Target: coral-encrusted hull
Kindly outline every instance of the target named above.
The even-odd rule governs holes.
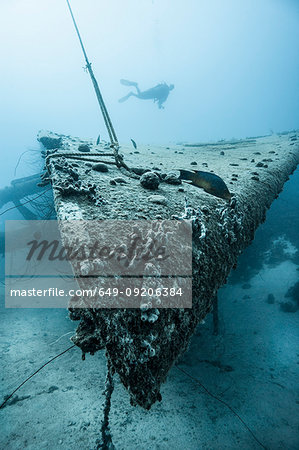
[[[197,219],[193,232],[193,251],[192,258],[193,268],[192,295],[193,305],[191,309],[160,309],[156,321],[142,320],[142,311],[134,309],[99,310],[75,309],[71,311],[71,318],[80,321],[73,340],[85,352],[93,353],[99,349],[106,348],[107,353],[124,386],[128,389],[132,403],[147,408],[161,398],[160,387],[165,380],[170,369],[180,354],[185,351],[196,326],[211,309],[213,299],[219,287],[225,282],[232,267],[236,265],[239,254],[252,241],[256,227],[265,220],[267,210],[282,189],[284,184],[299,162],[299,150],[294,135],[273,136],[234,142],[224,142],[206,145],[159,147],[138,147],[138,158],[132,146],[120,148],[127,164],[138,168],[140,175],[147,167],[158,174],[159,182],[155,192],[142,186],[139,179],[128,177],[107,161],[108,171],[92,169],[95,163],[105,164],[100,154],[109,151],[109,146],[64,136],[47,134],[48,138],[54,137],[60,145],[54,149],[51,141],[42,140],[46,134],[41,134],[38,139],[56,156],[46,158],[46,164],[52,179],[57,214],[60,219],[106,219],[129,220],[169,219],[174,220],[185,215],[185,197],[190,205],[189,214]],[[220,176],[234,195],[230,202],[211,195],[196,187],[188,185],[169,184],[164,181],[173,169],[194,169],[194,165]],[[144,342],[150,342],[153,351],[149,352]],[[86,152],[78,148],[84,144]]]

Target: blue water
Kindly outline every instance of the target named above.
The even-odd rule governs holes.
[[[205,142],[271,134],[299,128],[299,2],[295,0],[210,0],[134,0],[101,2],[72,0],[72,5],[86,47],[120,142],[129,143],[131,138],[141,143]],[[261,440],[274,450],[299,448],[297,431],[298,403],[298,310],[284,311],[282,304],[289,301],[296,305],[296,300],[284,296],[299,279],[299,174],[298,169],[286,184],[283,191],[268,211],[266,222],[260,226],[250,247],[240,256],[237,269],[231,273],[228,284],[219,291],[220,337],[213,337],[211,315],[199,329],[181,363],[184,368],[203,381],[207,387],[234,406],[253,427]],[[0,189],[10,185],[11,180],[40,172],[43,166],[36,137],[40,128],[81,137],[108,139],[106,131],[88,74],[84,70],[84,60],[65,2],[58,0],[11,0],[0,5],[0,30],[2,44],[0,97],[1,117],[1,144]],[[0,448],[92,449],[99,431],[105,367],[104,354],[98,354],[81,364],[78,350],[55,366],[49,366],[19,392],[16,401],[1,411],[4,432],[0,439]],[[260,447],[227,410],[204,398],[199,388],[173,370],[163,389],[163,402],[148,413],[130,407],[128,397],[119,384],[114,394],[112,427],[116,448],[133,449],[252,449]],[[69,345],[69,337],[75,328],[64,310],[8,310],[3,307],[4,294],[2,285],[1,298],[2,397],[8,394],[39,366]],[[132,97],[122,104],[117,101],[132,89],[119,83],[122,78],[138,82],[142,91],[162,82],[175,84],[162,110],[157,104]],[[23,218],[19,212],[8,203],[0,211],[0,231],[4,231],[5,220]],[[52,200],[50,191],[47,199],[30,206],[44,219],[49,212]],[[4,273],[4,258],[1,257],[1,281]]]

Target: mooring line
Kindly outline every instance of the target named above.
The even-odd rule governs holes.
[[[37,370],[19,385],[9,396],[5,398],[4,402],[0,405],[0,409],[2,409],[11,397],[28,381],[41,370],[51,362],[64,354],[69,351],[77,345],[74,344],[68,348],[54,357],[44,364]]]
[[[200,385],[205,392],[207,394],[219,402],[225,405],[239,420],[245,427],[249,432],[257,443],[264,449],[267,450],[267,449],[262,443],[255,435],[248,425],[245,422],[235,410],[226,402],[210,392],[198,379],[191,375],[183,369],[177,366],[175,366],[177,370],[181,371],[183,373],[196,383]]]

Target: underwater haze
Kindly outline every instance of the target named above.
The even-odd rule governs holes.
[[[298,128],[299,81],[299,4],[297,0],[150,0],[73,1],[72,6],[87,52],[120,141],[127,143],[131,138],[141,143],[162,143],[182,141],[204,141],[262,135]],[[95,138],[100,134],[105,139],[107,135],[88,74],[83,69],[85,64],[65,0],[11,0],[0,2],[0,33],[2,45],[1,68],[1,150],[5,157],[2,163],[1,186],[5,185],[12,177],[16,160],[22,151],[36,146],[36,134],[39,129],[48,129],[55,132]],[[119,82],[121,78],[137,81],[142,89],[147,89],[163,81],[176,87],[170,94],[163,110],[158,110],[157,105],[132,98],[122,105],[117,100],[128,92]],[[30,173],[30,163],[20,166],[18,174]]]

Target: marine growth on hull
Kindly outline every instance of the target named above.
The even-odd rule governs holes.
[[[117,167],[107,144],[40,131],[38,139],[45,147],[46,177],[52,185],[58,219],[65,221],[87,221],[108,220],[117,221],[144,221],[151,226],[155,236],[166,235],[169,220],[178,225],[189,223],[192,231],[191,255],[192,261],[192,307],[180,308],[163,308],[155,298],[146,295],[140,308],[86,308],[81,297],[74,297],[69,304],[70,318],[79,322],[73,341],[85,353],[93,353],[104,348],[111,368],[118,373],[122,382],[129,392],[131,403],[149,409],[157,400],[161,400],[160,387],[174,363],[186,349],[196,326],[211,310],[218,288],[225,283],[231,268],[236,266],[239,254],[252,241],[256,227],[265,220],[266,211],[282,189],[284,183],[295,169],[299,159],[289,135],[273,136],[236,141],[223,141],[213,144],[188,144],[169,147],[139,146],[135,143],[129,146],[121,146],[119,151],[128,168]],[[93,275],[94,265],[81,261],[73,265],[74,272],[81,273],[84,267],[84,277],[77,280],[82,288],[99,281],[87,277]],[[62,238],[71,245],[76,234],[76,228],[73,224],[70,229],[61,225]],[[164,282],[159,262],[155,261],[153,269],[160,280],[161,287]],[[181,250],[177,249],[175,265],[180,265]],[[176,167],[171,163],[175,154]]]

